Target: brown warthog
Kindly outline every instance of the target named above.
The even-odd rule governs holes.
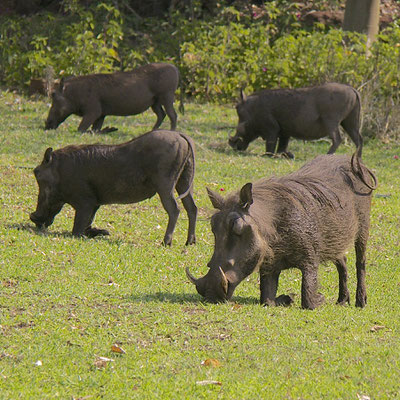
[[[174,195],[175,188],[188,215],[189,223],[187,244],[195,244],[195,229],[197,209],[192,196],[195,166],[194,147],[192,139],[178,132],[158,130],[144,134],[126,143],[115,145],[104,145],[96,144],[90,145],[68,146],[55,151],[49,148],[45,151],[42,163],[33,170],[39,186],[39,193],[36,211],[31,214],[30,218],[38,228],[47,227],[53,223],[54,218],[61,210],[66,202],[76,210],[72,234],[78,236],[84,235],[91,237],[109,233],[105,230],[93,228],[91,225],[97,210],[103,204],[121,204],[136,203],[149,198],[158,193],[162,203],[169,216],[169,221],[163,242],[166,246],[171,244],[173,232],[179,215],[179,210]]]
[[[179,71],[174,65],[163,63],[152,63],[128,72],[118,72],[110,74],[95,74],[69,78],[61,81],[52,95],[52,103],[44,129],[55,129],[71,114],[82,116],[82,120],[78,128],[81,132],[85,131],[91,126],[94,131],[101,131],[105,116],[109,115],[122,116],[135,115],[143,112],[151,107],[157,116],[157,120],[152,130],[159,128],[167,113],[171,123],[171,130],[176,130],[177,116],[173,106],[175,95],[179,82]],[[103,131],[116,130],[113,128],[107,128]]]
[[[363,139],[360,133],[360,115],[361,103],[358,91],[347,85],[336,83],[328,83],[320,86],[294,89],[263,90],[246,97],[241,90],[241,100],[236,107],[239,120],[235,136],[229,139],[230,146],[237,150],[246,150],[250,142],[261,136],[266,142],[266,149],[267,155],[274,155],[278,141],[277,152],[285,155],[290,158],[295,157],[287,150],[290,137],[306,140],[313,140],[328,136],[333,142],[327,154],[333,154],[340,144],[341,140],[339,124],[345,129],[361,153]]]
[[[371,193],[376,187],[376,179],[372,172],[363,165],[355,153],[353,157],[329,155],[320,156],[305,165],[298,171],[280,178],[264,179],[244,185],[240,191],[232,194],[225,199],[220,195],[209,190],[209,196],[214,207],[219,210],[210,220],[215,239],[214,253],[208,265],[210,269],[204,277],[196,279],[186,270],[188,277],[196,286],[198,292],[208,300],[214,302],[230,299],[237,285],[259,267],[260,275],[260,303],[267,305],[289,305],[292,301],[291,296],[283,295],[276,297],[279,276],[282,270],[298,267],[302,273],[301,303],[303,308],[313,309],[323,302],[323,297],[318,291],[317,277],[319,264],[328,261],[334,261],[339,274],[339,294],[337,302],[341,304],[349,303],[349,293],[347,287],[347,270],[345,253],[351,245],[355,244],[357,276],[356,306],[364,307],[367,299],[365,283],[366,250],[369,228]]]

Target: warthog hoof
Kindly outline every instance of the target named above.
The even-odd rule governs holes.
[[[197,244],[196,243],[196,238],[194,237],[192,237],[188,239],[185,244],[186,246],[191,245]]]
[[[275,305],[278,306],[284,306],[286,307],[291,305],[294,301],[294,295],[292,294],[288,294],[290,295],[282,295],[278,296],[275,300]]]
[[[278,158],[294,159],[295,157],[293,153],[289,152],[274,153],[270,152],[267,152],[262,155],[263,157]]]
[[[104,134],[116,131],[118,130],[118,128],[112,127],[106,127],[98,131],[97,132],[97,133]]]
[[[282,152],[281,154],[283,158],[293,159],[295,158],[294,154],[288,151],[286,152]]]
[[[84,235],[88,237],[89,238],[93,238],[97,236],[108,236],[109,234],[108,230],[89,227],[85,230]]]

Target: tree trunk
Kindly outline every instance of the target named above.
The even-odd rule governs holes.
[[[367,48],[374,41],[379,30],[379,22],[380,0],[347,0],[344,17],[343,28],[345,30],[358,32],[367,34]]]

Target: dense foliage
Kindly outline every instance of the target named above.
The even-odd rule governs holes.
[[[329,81],[348,83],[362,90],[367,116],[364,126],[365,133],[372,136],[391,134],[398,121],[393,118],[399,106],[400,72],[400,27],[394,23],[382,33],[366,55],[365,36],[317,24],[308,30],[300,23],[295,3],[284,0],[269,1],[261,7],[244,9],[225,6],[211,16],[199,18],[195,0],[190,14],[177,9],[164,19],[138,18],[134,15],[123,14],[109,1],[84,9],[77,0],[65,0],[63,4],[63,15],[44,13],[28,17],[8,17],[0,22],[0,81],[9,86],[21,87],[28,84],[31,78],[43,77],[47,67],[52,66],[56,76],[130,69],[144,63],[158,61],[172,61],[181,69],[184,90],[187,95],[202,101],[226,102],[236,99],[239,88],[245,87],[249,91],[265,88],[304,86]]]

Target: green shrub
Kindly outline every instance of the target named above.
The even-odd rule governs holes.
[[[0,78],[5,84],[20,86],[28,84],[30,79],[43,76],[45,68],[51,66],[57,74],[84,74],[98,72],[110,72],[118,68],[120,64],[118,49],[123,39],[123,21],[119,11],[114,7],[103,2],[87,11],[72,0],[64,2],[66,16],[55,16],[48,13],[36,15],[29,19],[17,17],[8,18],[1,21],[0,42],[0,53],[2,74]]]

